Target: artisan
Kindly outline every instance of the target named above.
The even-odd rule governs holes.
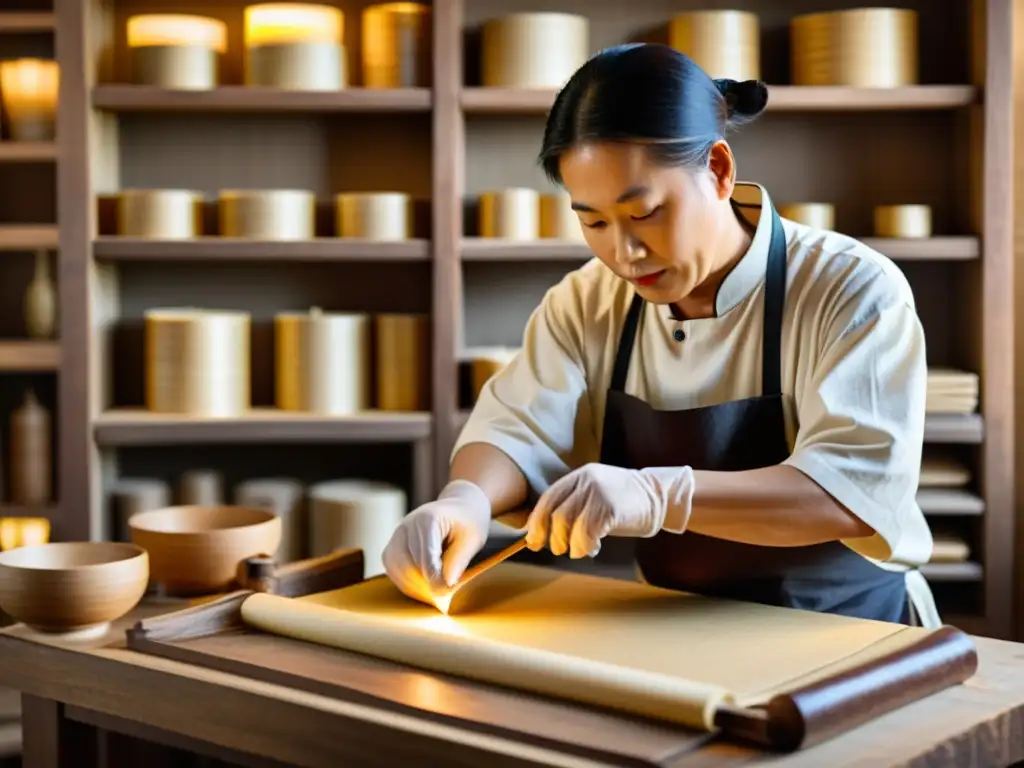
[[[915,498],[922,454],[926,383],[926,343],[909,284],[893,262],[851,237],[781,219],[766,188],[737,180],[737,159],[725,137],[727,130],[751,121],[767,106],[768,90],[760,81],[713,80],[688,57],[666,46],[639,44],[605,50],[581,67],[558,95],[547,120],[540,159],[549,179],[567,189],[594,258],[550,289],[527,323],[521,352],[487,383],[454,449],[449,482],[437,499],[414,510],[396,530],[383,555],[388,576],[408,596],[425,601],[454,582],[486,543],[493,518],[536,500],[525,526],[528,549],[577,558],[596,556],[607,536],[629,538],[640,575],[651,585],[713,596],[886,621],[936,626],[940,621],[928,586],[916,567],[930,559],[932,536]]]

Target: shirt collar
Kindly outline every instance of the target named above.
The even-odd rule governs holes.
[[[737,212],[756,228],[747,252],[726,276],[719,287],[715,298],[716,315],[721,317],[737,306],[751,294],[764,281],[767,265],[767,261],[772,235],[772,216],[762,214],[771,202],[767,191],[759,184],[737,181],[731,198]]]

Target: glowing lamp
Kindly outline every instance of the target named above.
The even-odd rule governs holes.
[[[50,141],[54,139],[59,88],[59,67],[55,61],[25,58],[0,62],[0,96],[7,119],[10,136],[14,141]]]
[[[330,6],[299,3],[264,3],[246,7],[244,17],[244,36],[246,52],[246,81],[247,85],[296,90],[337,90],[347,85],[347,66],[343,42],[344,30],[344,14],[338,9]]]
[[[130,17],[127,23],[127,40],[131,55],[133,80],[136,84],[186,90],[206,90],[216,87],[218,80],[218,57],[226,51],[226,26],[222,21],[199,16],[179,14],[145,14]]]

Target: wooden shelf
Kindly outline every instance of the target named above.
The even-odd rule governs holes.
[[[931,516],[977,516],[985,513],[985,500],[976,494],[966,490],[950,488],[920,488],[917,494],[917,502],[925,514]]]
[[[15,163],[46,162],[55,161],[57,157],[57,149],[56,144],[47,142],[19,142],[0,140],[0,163]]]
[[[55,27],[55,14],[51,12],[18,12],[0,12],[0,34],[9,33],[53,31]]]
[[[462,240],[461,252],[463,261],[584,261],[594,257],[587,244],[552,240],[522,241],[470,237]],[[969,260],[978,258],[980,253],[978,238],[970,236],[940,236],[931,238],[913,239],[879,238],[858,238],[865,244],[894,260],[903,261],[919,261]]]
[[[58,509],[56,505],[20,505],[0,502],[0,518],[11,518],[15,517],[22,518],[34,517],[52,519],[56,516]]]
[[[771,85],[767,111],[782,112],[900,111],[941,110],[962,108],[977,102],[977,89],[966,85],[928,85],[883,89],[840,87],[819,87]],[[473,87],[462,89],[460,101],[464,112],[479,114],[546,114],[553,103],[556,91]]]
[[[984,569],[979,563],[971,562],[961,563],[929,563],[921,566],[920,571],[930,582],[973,582],[980,581],[983,577]]]
[[[191,240],[158,240],[108,236],[96,238],[93,245],[94,256],[101,259],[124,261],[236,261],[240,262],[277,260],[330,262],[336,261],[424,261],[430,258],[430,241],[420,239],[398,242],[379,242],[351,238],[323,238],[307,241],[258,241],[232,238],[204,237]]]
[[[23,340],[0,340],[0,373],[13,372],[41,372],[56,371],[60,364],[60,347],[59,342]]]
[[[941,444],[982,444],[985,434],[983,417],[979,414],[928,414],[925,421],[924,439],[926,443]]]
[[[387,112],[426,112],[431,109],[431,90],[422,88],[398,89],[367,89],[355,88],[329,92],[295,91],[243,86],[224,86],[208,91],[172,90],[146,86],[108,84],[94,87],[92,91],[92,105],[97,108],[117,112],[296,112],[301,113],[334,112],[374,113]]]
[[[166,445],[197,443],[281,443],[400,442],[425,439],[431,435],[432,418],[430,413],[398,413],[373,411],[350,417],[325,417],[265,409],[255,409],[244,418],[196,418],[155,414],[142,409],[116,409],[103,413],[92,422],[95,439],[101,446]]]
[[[51,249],[57,248],[59,244],[58,228],[54,226],[38,225],[0,225],[0,251],[22,251],[40,248]]]

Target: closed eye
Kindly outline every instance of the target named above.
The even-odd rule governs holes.
[[[590,223],[582,222],[584,227],[592,229],[602,229],[606,226],[606,222],[602,221],[598,221]]]
[[[641,221],[650,219],[654,216],[661,211],[661,206],[657,206],[648,213],[642,216],[635,216],[630,218],[636,221]]]

